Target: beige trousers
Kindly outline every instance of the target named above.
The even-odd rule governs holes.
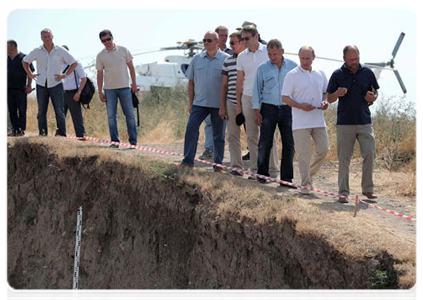
[[[373,193],[373,173],[375,161],[375,140],[371,123],[364,125],[337,125],[337,148],[339,164],[338,180],[339,194],[348,196],[350,194],[349,179],[349,169],[351,158],[353,154],[355,141],[357,140],[360,146],[361,154],[363,159],[362,170],[362,181],[361,179],[362,192]]]
[[[317,128],[312,128],[293,130],[293,135],[301,179],[301,185],[304,186],[308,184],[312,184],[311,176],[315,175],[319,170],[324,162],[326,156],[330,149],[326,127],[321,127]],[[311,157],[312,146],[311,137],[314,141],[315,145],[315,150],[313,156]]]
[[[252,108],[252,96],[242,95],[241,102],[242,100],[242,108],[245,119],[246,131],[247,136],[248,148],[250,152],[250,172],[257,173],[258,168],[257,164],[258,156],[258,147],[260,127],[256,124],[256,116],[255,112]],[[271,151],[269,163],[269,170],[270,176],[274,178],[279,177],[279,166],[278,143],[274,135],[273,146]],[[275,132],[276,135],[276,129]]]
[[[226,106],[228,118],[226,122],[228,132],[227,137],[229,147],[230,157],[230,166],[234,168],[238,168],[243,169],[242,156],[242,151],[240,137],[241,131],[241,127],[235,124],[236,119],[237,105],[232,103],[231,101],[227,100],[226,102]]]

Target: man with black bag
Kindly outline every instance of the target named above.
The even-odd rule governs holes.
[[[64,107],[65,117],[69,109],[74,126],[76,137],[80,140],[84,140],[85,130],[84,122],[82,112],[80,100],[81,93],[85,86],[87,81],[87,76],[82,66],[79,62],[72,74],[63,80],[64,96]],[[64,64],[64,73],[69,67],[69,65]],[[61,46],[69,51],[69,48],[65,45]]]

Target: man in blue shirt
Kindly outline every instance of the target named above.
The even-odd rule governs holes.
[[[187,76],[189,80],[188,86],[189,108],[190,115],[188,121],[186,129],[184,147],[184,157],[182,164],[193,168],[199,134],[199,127],[206,117],[210,115],[212,124],[214,147],[214,163],[222,164],[223,159],[225,142],[224,133],[224,121],[219,117],[220,97],[220,93],[222,81],[222,76],[221,71],[224,61],[229,55],[221,51],[218,47],[218,34],[213,31],[208,31],[205,35],[203,40],[206,51],[204,51],[194,57],[191,62],[187,72]],[[215,172],[224,172],[221,168],[214,167]]]
[[[258,146],[258,174],[262,175],[269,176],[269,159],[271,150],[273,145],[273,141],[276,125],[278,125],[280,132],[283,146],[280,173],[280,179],[288,182],[292,182],[293,176],[293,161],[295,153],[293,136],[292,135],[292,122],[291,107],[282,102],[282,97],[281,93],[285,76],[291,70],[298,66],[296,63],[283,57],[284,50],[280,41],[276,39],[268,41],[267,49],[269,60],[261,64],[258,68],[255,77],[252,100],[252,107],[255,111],[257,125],[260,126],[260,138]],[[265,183],[266,180],[258,178],[258,182]]]
[[[15,40],[7,40],[7,47],[8,60],[7,69],[7,78],[8,88],[7,99],[10,118],[13,129],[12,136],[22,136],[25,134],[26,126],[27,98],[27,94],[32,92],[31,82],[32,84],[32,78],[28,77],[23,67],[22,62],[23,58],[27,55],[18,51],[17,44]],[[33,72],[34,68],[31,63],[30,67]]]
[[[349,183],[349,167],[354,148],[356,138],[359,143],[363,159],[362,174],[362,194],[369,199],[375,199],[378,197],[373,194],[373,172],[375,160],[375,140],[373,132],[369,105],[377,99],[379,86],[375,76],[371,69],[360,64],[359,59],[359,51],[357,47],[349,45],[345,47],[343,51],[344,65],[339,69],[335,70],[331,77],[327,88],[328,96],[328,102],[332,103],[339,99],[337,114],[337,148],[339,164],[338,180],[339,194],[343,196],[348,196],[350,192]],[[349,202],[343,197],[339,197],[338,202],[343,203]]]

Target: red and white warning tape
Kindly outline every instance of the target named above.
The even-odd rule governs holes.
[[[356,200],[355,198],[340,195],[336,193],[324,191],[295,184],[278,179],[258,174],[243,170],[244,169],[234,168],[220,164],[214,163],[196,158],[195,161],[203,163],[208,165],[222,168],[231,171],[235,171],[241,174],[245,174],[252,177],[257,178],[265,179],[274,182],[299,188],[305,189],[319,193],[329,196],[333,196],[339,198],[343,198],[352,200]],[[90,137],[87,136],[83,139],[103,143],[112,144],[134,149],[156,153],[178,156],[183,157],[183,155],[178,153],[174,152],[159,150],[152,148],[124,143],[114,142],[107,140]],[[370,206],[392,214],[412,221],[417,222],[415,218],[390,210],[386,209],[360,199],[357,200]],[[78,140],[82,138],[75,137],[68,137],[66,138]]]

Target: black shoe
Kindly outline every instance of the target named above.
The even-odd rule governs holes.
[[[266,184],[267,182],[267,180],[266,179],[258,178],[257,177],[257,181],[262,184]]]
[[[291,185],[280,183],[280,186],[283,187],[289,188],[292,189],[297,189],[297,187],[293,185]]]
[[[245,161],[243,160],[247,161],[250,160],[250,153],[249,151],[246,155],[242,156],[242,160]]]
[[[119,145],[117,144],[112,144],[111,143],[110,148],[117,148],[115,149],[119,148]]]

